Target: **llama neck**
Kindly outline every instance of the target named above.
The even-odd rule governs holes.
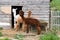
[[[31,13],[28,13],[28,18],[32,17],[31,16]]]
[[[21,16],[24,21],[25,17],[23,16]]]

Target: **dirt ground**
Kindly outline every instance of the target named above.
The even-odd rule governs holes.
[[[20,31],[22,30],[16,31],[13,29],[9,29],[11,30],[1,30],[0,32],[2,32],[4,38],[5,37],[12,38],[13,39],[16,33],[17,34],[21,34],[25,35],[25,36],[24,40],[38,40],[40,35],[38,35],[35,33],[30,32],[28,33]],[[58,32],[59,38],[60,36],[60,32]]]
[[[36,35],[36,33],[29,32],[29,33],[24,32],[20,31],[16,31],[13,29],[9,29],[11,30],[1,30],[0,32],[2,32],[3,36],[3,37],[14,38],[15,34],[21,34],[25,35],[25,36],[24,40],[38,40],[39,35]]]

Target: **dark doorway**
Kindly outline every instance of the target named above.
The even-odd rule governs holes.
[[[11,6],[11,11],[12,15],[11,13],[12,17],[12,28],[14,28],[14,14],[15,16],[14,12],[17,14],[15,15],[19,14],[19,10],[22,10],[22,6]]]

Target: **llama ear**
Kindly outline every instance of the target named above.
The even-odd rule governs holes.
[[[26,13],[32,13],[30,10]]]

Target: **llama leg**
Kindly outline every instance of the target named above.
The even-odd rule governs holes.
[[[37,33],[38,35],[42,32],[41,31],[40,27],[37,27]]]
[[[16,31],[20,30],[19,29],[19,26],[16,24],[15,32]]]
[[[27,30],[26,30],[28,34],[29,32],[29,26],[27,24]]]
[[[24,33],[27,29],[27,25],[25,24],[23,24],[23,28],[22,29]]]
[[[23,29],[22,29],[24,33],[26,31],[28,34],[29,30],[29,26],[27,24],[23,24]]]
[[[24,32],[25,23],[23,21],[22,30]]]

